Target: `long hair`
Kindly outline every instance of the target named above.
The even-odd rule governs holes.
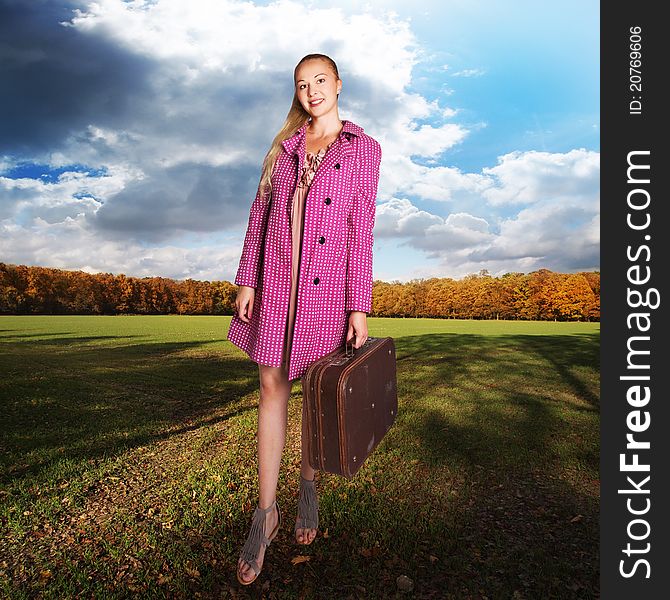
[[[291,106],[283,125],[274,138],[272,143],[264,159],[260,182],[261,194],[270,194],[272,189],[271,178],[275,163],[282,149],[282,142],[290,137],[305,123],[309,116],[298,99],[296,90],[294,85],[294,93]],[[339,73],[335,61],[325,54],[317,53],[313,53],[303,56],[294,68],[294,84],[297,71],[300,65],[306,61],[312,59],[323,59],[328,63],[337,80],[339,77]]]

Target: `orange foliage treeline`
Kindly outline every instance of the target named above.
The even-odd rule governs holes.
[[[482,319],[570,320],[596,321],[600,319],[600,272],[561,274],[542,269],[528,274],[509,273],[499,277],[491,277],[486,270],[459,280],[444,278],[413,280],[407,283],[374,281],[373,308],[371,316]],[[0,314],[192,314],[231,315],[238,286],[226,281],[198,281],[190,279],[179,281],[163,277],[138,278],[106,273],[94,274],[33,266],[13,265],[0,262]]]

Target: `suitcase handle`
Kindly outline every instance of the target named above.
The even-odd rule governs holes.
[[[353,356],[355,348],[352,340],[355,340],[355,335],[349,340],[345,340],[345,356],[348,358]],[[368,336],[368,337],[361,348],[365,346],[369,341],[376,339],[372,336]],[[351,347],[351,352],[349,352],[349,347]]]

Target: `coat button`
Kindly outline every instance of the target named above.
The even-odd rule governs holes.
[[[317,276],[314,280],[314,284],[318,284],[320,280]]]
[[[328,205],[331,203],[331,198],[326,198],[325,200],[325,204]]]
[[[326,243],[325,242],[325,237],[323,236],[322,235],[319,239],[319,243],[322,244]]]
[[[335,166],[336,169],[340,169],[340,164],[338,163],[336,163]]]

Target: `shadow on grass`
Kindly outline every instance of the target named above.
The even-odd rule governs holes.
[[[598,503],[598,335],[534,336],[527,335],[491,336],[439,334],[397,338],[399,411],[397,422],[352,482],[329,474],[319,473],[320,530],[329,529],[312,547],[296,549],[292,537],[292,520],[271,547],[257,587],[273,591],[280,597],[329,598],[401,598],[396,577],[407,574],[413,582],[412,598],[597,598],[599,582]],[[254,598],[254,593],[234,585],[235,560],[248,531],[248,519],[242,515],[224,534],[239,541],[219,572],[203,563],[202,575],[209,581],[204,588],[190,581],[189,594],[204,593],[213,598],[232,581],[239,598]],[[295,507],[295,499],[280,489],[280,501],[286,514]],[[225,532],[210,528],[201,535],[217,544]],[[291,567],[295,554],[308,555],[311,560]]]
[[[66,336],[74,334],[76,332],[51,332],[53,331],[43,332],[27,333],[22,331],[11,335],[1,335],[0,340],[3,342],[11,340],[20,340],[40,337],[44,338],[47,337]],[[21,330],[6,330],[0,329],[0,333],[12,332]]]
[[[429,479],[436,470],[464,479],[457,485],[458,495],[441,510],[436,507],[425,517],[432,533],[416,536],[416,554],[425,558],[415,567],[423,570],[423,592],[450,592],[456,597],[478,597],[482,589],[491,597],[502,596],[580,598],[597,597],[598,582],[599,358],[599,334],[489,336],[441,334],[400,338],[398,342],[399,411],[397,421],[381,448],[395,450],[409,465],[413,459],[428,466],[416,474]],[[412,523],[393,528],[398,535],[412,536]],[[453,491],[441,481],[434,484],[446,494]],[[426,557],[430,552],[441,557],[435,565]]]
[[[257,367],[245,356],[231,356],[206,350],[207,345],[200,342],[159,343],[127,343],[132,336],[89,336],[15,342],[11,343],[11,352],[0,356],[0,369],[11,375],[0,382],[0,396],[5,398],[0,424],[4,449],[0,482],[6,483],[14,478],[36,474],[63,458],[82,460],[104,456],[229,419],[257,405],[242,404],[241,399],[258,388]]]
[[[494,336],[440,334],[396,338],[399,397],[398,419],[352,489],[343,483],[320,501],[330,525],[329,551],[316,553],[313,570],[306,570],[298,583],[319,597],[346,597],[350,594],[379,598],[396,597],[396,577],[403,572],[414,580],[414,598],[597,598],[599,582],[599,402],[598,395],[599,335],[516,335]],[[372,493],[364,475],[373,476],[377,490]]]
[[[598,472],[598,385],[599,335],[513,335],[495,336],[436,334],[397,338],[399,414],[392,429],[352,484],[324,473],[321,499],[323,526],[329,526],[330,536],[299,552],[312,555],[310,562],[285,572],[294,550],[291,518],[268,554],[261,580],[270,580],[273,591],[312,597],[395,597],[397,575],[408,574],[415,582],[414,597],[596,598],[598,594],[598,490],[592,483]],[[118,346],[81,345],[88,338],[26,342],[16,349],[11,359],[0,357],[0,366],[10,368],[14,376],[0,388],[9,401],[3,418],[3,446],[11,452],[10,461],[19,464],[5,477],[14,478],[36,473],[63,456],[83,460],[225,420],[254,408],[242,399],[258,388],[257,367],[244,355],[209,350],[202,342],[127,344],[121,336]],[[195,552],[202,579],[189,579],[187,597],[195,591],[213,598],[233,582],[236,556],[225,556],[216,569],[210,566],[208,550],[196,541],[186,542],[181,529],[164,538],[166,556]],[[207,528],[198,537],[219,544],[225,534],[244,542],[249,516],[238,515],[239,530]],[[372,476],[378,489],[373,493],[364,475]]]
[[[205,344],[197,342],[127,344],[131,336],[90,336],[27,341],[12,345],[12,353],[0,359],[0,364],[11,376],[0,383],[0,392],[9,400],[1,417],[5,445],[15,462],[22,462],[21,454],[59,451],[58,457],[91,457],[114,450],[116,445],[127,447],[228,419],[251,407],[238,407],[239,399],[258,388],[257,367],[246,357],[203,351]],[[581,376],[583,368],[598,371],[598,335],[541,336],[523,335],[492,336],[436,334],[398,338],[397,348],[400,407],[396,430],[406,421],[412,426],[406,450],[415,449],[417,456],[436,465],[457,456],[463,461],[489,465],[518,456],[531,461],[562,433],[565,412],[598,411],[597,385]],[[91,342],[118,340],[119,345],[96,345]],[[596,468],[597,456],[591,456],[589,467]],[[14,471],[15,476],[31,465],[25,464]],[[211,416],[212,411],[223,409],[223,414]]]
[[[584,428],[584,435],[593,434],[599,411],[598,385],[599,355],[599,335],[538,336],[524,335],[488,336],[441,334],[402,338],[398,342],[399,395],[400,405],[396,427],[408,426],[401,436],[421,459],[433,464],[440,464],[458,457],[464,462],[488,467],[520,457],[526,465],[546,460],[549,449],[563,437]],[[595,454],[590,457],[589,468],[597,470],[600,458]]]

